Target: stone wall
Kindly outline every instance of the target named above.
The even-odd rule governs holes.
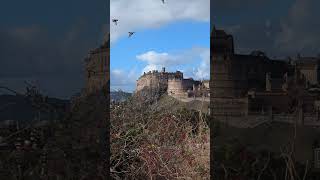
[[[173,73],[169,72],[165,72],[164,68],[162,72],[154,71],[150,71],[146,73],[145,73],[137,80],[136,91],[137,92],[145,88],[159,88],[162,90],[166,91],[168,86],[168,79],[173,78],[178,78],[182,79],[183,78],[183,74],[182,73],[178,71]]]
[[[183,83],[183,79],[169,79],[168,82],[168,90],[167,88],[168,95],[175,96],[186,96],[186,92],[187,90]]]
[[[212,69],[211,73],[212,87],[212,97],[234,97],[234,85],[232,80],[230,77],[229,72],[228,63],[226,62],[227,58],[223,58],[219,56],[212,56],[211,62],[212,61],[211,67]],[[217,58],[222,58],[220,59]]]
[[[191,90],[192,91],[194,86],[196,83],[196,81],[192,79],[183,79],[182,81],[182,85],[184,89],[183,89],[185,92],[189,90]]]
[[[213,111],[212,113],[213,117],[226,116],[233,116],[237,117],[244,116],[248,115],[248,99],[246,98],[212,98],[211,101]]]
[[[318,58],[314,58],[298,57],[298,59],[295,63],[297,67],[304,76],[309,83],[312,84],[318,84],[319,82],[319,77],[320,73],[319,66],[319,60]]]
[[[305,77],[307,81],[311,84],[317,84],[318,81],[317,76],[317,71],[316,73],[317,67],[315,67],[310,69],[308,68],[309,69],[305,68],[304,68],[300,70],[301,72]]]
[[[251,114],[247,116],[232,116],[227,114],[225,115],[214,116],[214,119],[219,122],[221,122],[234,127],[241,128],[254,128],[264,123],[273,122],[275,122],[287,124],[296,124],[300,126],[315,126],[319,127],[320,125],[320,118],[318,115],[312,114],[298,114],[300,113],[292,114],[278,114],[266,113],[264,114]]]
[[[179,71],[173,73],[171,72],[166,72],[165,73],[164,68],[162,72],[154,71],[149,71],[148,73],[144,73],[137,81],[136,92],[138,92],[145,88],[159,88],[161,91],[166,92],[170,95],[173,96],[188,97],[188,93],[192,92],[202,84],[200,83],[202,82],[193,80],[192,78],[186,79],[183,78],[183,73]],[[209,81],[207,81],[207,86],[209,86]]]

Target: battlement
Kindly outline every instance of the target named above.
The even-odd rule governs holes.
[[[142,76],[139,77],[139,79],[148,78],[149,76],[149,78],[153,76],[158,76],[165,79],[170,79],[174,78],[183,79],[183,73],[179,71],[173,72],[165,72],[165,71],[164,67],[163,70],[160,72],[157,70],[150,71],[146,72],[144,72]]]

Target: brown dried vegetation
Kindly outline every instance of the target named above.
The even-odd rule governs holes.
[[[111,127],[110,132],[111,154],[111,176],[115,179],[209,179],[209,130],[206,122],[207,118],[204,114],[181,107],[177,101],[173,100],[170,102],[167,101],[164,107],[160,97],[145,93],[146,94],[137,94],[133,97],[125,102],[112,104],[111,111]]]

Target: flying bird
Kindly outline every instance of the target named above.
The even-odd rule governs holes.
[[[165,0],[162,0],[163,5],[165,2]]]
[[[130,37],[136,32],[127,32],[129,33],[129,37]]]
[[[118,19],[112,19],[112,22],[116,23],[114,24],[117,25]]]

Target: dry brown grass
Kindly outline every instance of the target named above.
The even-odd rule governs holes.
[[[153,110],[149,108],[145,101],[139,101],[135,98],[123,104],[114,106],[111,112],[111,130],[110,134],[111,150],[111,176],[115,179],[209,179],[209,130],[207,125],[201,117],[195,124],[191,111],[183,110],[172,112],[170,108]]]

